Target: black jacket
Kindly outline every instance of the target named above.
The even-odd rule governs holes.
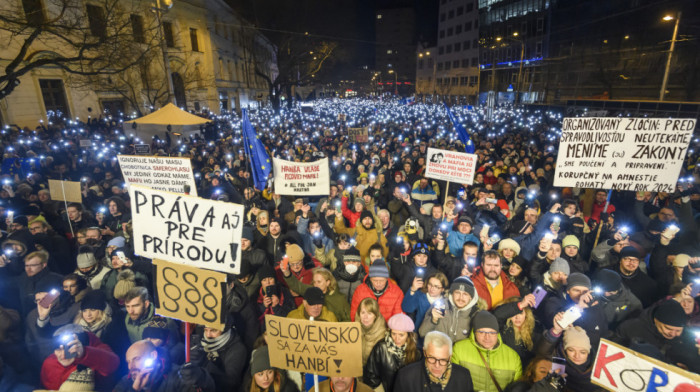
[[[631,291],[641,302],[644,308],[648,307],[660,298],[657,282],[645,273],[638,269],[631,275],[625,275],[620,272],[620,265],[618,263],[611,269],[619,273],[622,279],[623,284],[628,287]]]
[[[244,376],[244,372],[248,363],[248,351],[235,330],[232,330],[230,339],[221,349],[217,350],[217,356],[208,356],[201,345],[202,335],[198,335],[194,336],[192,341],[191,356],[192,362],[196,365],[206,370],[210,375],[214,381],[217,391],[224,392],[236,392],[242,384]]]
[[[452,368],[450,378],[445,388],[443,390],[440,385],[431,382],[426,369],[424,361],[419,361],[405,366],[399,370],[396,377],[394,391],[409,392],[468,392],[473,391],[473,386],[471,376],[469,370],[457,364],[452,364]]]
[[[582,317],[575,321],[572,325],[581,327],[587,332],[592,347],[597,347],[601,338],[607,338],[609,333],[608,322],[604,312],[603,306],[599,304],[585,309],[582,313]],[[565,292],[565,286],[558,291],[558,295],[546,298],[539,306],[543,308],[543,319],[540,319],[547,329],[552,328],[554,316],[560,312],[564,312],[570,307],[575,305]]]
[[[367,360],[363,375],[363,382],[375,389],[381,384],[385,391],[393,391],[393,387],[397,371],[406,364],[395,355],[390,352],[386,340],[382,339],[373,348]]]
[[[18,277],[18,285],[21,302],[21,314],[24,319],[31,310],[36,309],[35,296],[38,287],[50,287],[58,290],[62,290],[62,276],[50,271],[48,266],[35,275],[30,277],[25,273],[24,273]]]
[[[533,348],[529,350],[523,342],[517,343],[515,337],[515,332],[513,327],[507,325],[507,320],[521,312],[517,302],[510,302],[497,307],[491,312],[495,315],[499,322],[501,338],[504,343],[519,354],[523,368],[527,367],[527,365],[534,357],[534,349],[542,335],[543,328],[539,321],[535,320],[534,330],[531,333],[533,344]]]

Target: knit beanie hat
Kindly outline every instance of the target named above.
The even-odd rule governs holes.
[[[354,200],[353,205],[357,204],[361,204],[363,208],[365,207],[365,203],[364,199],[360,197],[356,197]]]
[[[470,278],[464,276],[460,276],[455,279],[449,287],[449,291],[451,295],[455,290],[458,290],[466,292],[473,298],[475,293],[475,288],[473,283]]]
[[[114,287],[113,294],[114,298],[118,300],[123,299],[127,292],[136,286],[135,279],[135,275],[133,271],[127,269],[122,271],[118,275],[118,280]]]
[[[593,275],[593,281],[605,292],[611,292],[620,290],[622,287],[622,279],[618,273],[612,270],[605,269],[601,269]]]
[[[575,272],[568,276],[567,283],[567,288],[579,287],[583,287],[591,289],[591,282],[589,278],[585,275],[581,273]]]
[[[241,239],[246,239],[252,242],[254,239],[253,231],[251,227],[245,226],[247,227],[243,227]]]
[[[120,248],[125,247],[126,243],[126,242],[125,238],[121,236],[119,236],[112,238],[107,244],[108,248],[110,246],[114,246],[118,248]]]
[[[369,278],[389,278],[389,272],[387,267],[383,258],[379,258],[372,263],[369,269]]]
[[[671,299],[665,301],[657,307],[653,314],[653,318],[664,324],[676,327],[685,327],[687,320],[684,309],[682,307],[676,300]]]
[[[570,347],[585,348],[590,354],[591,346],[590,340],[585,330],[578,326],[571,326],[564,331],[563,338],[563,345],[565,350]]]
[[[580,248],[580,242],[578,238],[576,236],[572,235],[567,235],[562,241],[562,247],[565,248],[568,246],[575,246],[576,248]]]
[[[485,310],[483,310],[476,313],[476,314],[472,320],[473,330],[476,331],[485,328],[489,328],[499,332],[499,328],[497,318],[492,314]]]
[[[88,367],[82,366],[78,366],[59,387],[58,391],[69,391],[73,392],[88,391],[95,391],[95,377],[94,370]]]
[[[345,251],[343,255],[343,261],[354,262],[361,262],[361,260],[359,250],[358,251],[355,247],[351,247],[346,250]]]
[[[551,263],[549,269],[549,273],[551,274],[557,271],[562,272],[569,277],[570,273],[570,268],[568,262],[564,259],[560,257],[558,257]]]
[[[522,220],[520,221],[516,221],[512,224],[511,231],[512,233],[519,234],[523,234],[528,228],[532,226],[529,222]]]
[[[420,242],[414,245],[412,249],[411,256],[412,258],[416,255],[421,254],[428,255],[429,253],[428,245],[424,243]]]
[[[105,310],[107,303],[106,295],[104,294],[102,290],[91,290],[86,294],[80,302],[80,310],[92,309],[99,310]]]
[[[167,319],[156,315],[155,314],[144,330],[142,334],[143,339],[151,338],[156,339],[160,339],[167,342],[170,331],[167,324]]]
[[[371,218],[373,221],[374,219],[374,218],[371,212],[367,210],[363,210],[361,213],[359,220],[360,224],[365,218]]]
[[[261,281],[267,278],[271,278],[276,279],[276,275],[275,271],[271,266],[267,264],[263,264],[258,270],[257,272],[259,280]]]
[[[414,332],[415,328],[415,324],[411,318],[405,314],[401,313],[397,313],[390,318],[388,322],[388,328],[394,331],[407,332]]]
[[[263,346],[252,352],[250,364],[250,372],[251,376],[256,375],[254,374],[273,368],[270,364],[269,355],[269,350],[268,346]]]
[[[689,265],[690,256],[686,254],[677,254],[673,262],[673,267],[683,267],[683,268]]]
[[[80,268],[89,268],[97,264],[97,260],[94,254],[92,253],[81,253],[77,255],[77,267]]]
[[[639,259],[641,258],[640,252],[635,247],[631,246],[625,246],[620,252],[620,258],[631,257],[633,257]]]
[[[458,224],[463,223],[467,223],[471,226],[473,227],[473,221],[469,216],[465,215],[460,215],[458,219]]]
[[[505,249],[510,249],[514,251],[517,257],[517,255],[519,255],[521,249],[519,244],[514,240],[510,238],[505,238],[507,239],[500,240],[498,250],[500,254]]]
[[[309,287],[305,292],[303,296],[304,300],[310,305],[323,305],[325,301],[324,300],[324,295],[321,289],[316,287]]]
[[[297,263],[303,261],[304,257],[304,253],[300,246],[296,244],[290,244],[290,245],[286,247],[286,254],[288,257],[290,263]]]

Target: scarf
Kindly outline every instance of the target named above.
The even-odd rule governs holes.
[[[77,324],[83,327],[88,331],[94,333],[98,338],[102,338],[101,334],[105,331],[106,326],[110,324],[112,320],[110,316],[105,311],[101,320],[90,324],[81,317]]]
[[[212,362],[216,360],[219,356],[218,350],[220,350],[227,344],[231,337],[231,328],[216,338],[210,339],[203,337],[201,341],[202,347],[207,354],[207,358]]]
[[[388,352],[395,357],[399,358],[400,363],[404,363],[406,354],[405,350],[407,345],[405,344],[402,346],[397,346],[392,337],[391,336],[391,332],[387,330],[384,340],[386,344]]]
[[[384,292],[388,289],[389,285],[389,281],[388,280],[384,288],[385,289],[383,289],[379,291],[375,290],[369,278],[368,280],[367,278],[366,283],[374,295],[378,298],[382,295],[384,294]]]
[[[451,375],[452,365],[451,360],[442,376],[438,377],[434,376],[429,370],[426,365],[425,371],[428,375],[431,382],[440,385],[442,390],[445,389],[449,381]]]

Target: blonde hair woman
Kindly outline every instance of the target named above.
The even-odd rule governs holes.
[[[522,298],[518,297],[512,297],[508,299],[501,305],[494,309],[493,313],[499,321],[500,330],[502,341],[518,353],[524,368],[535,356],[534,348],[538,339],[542,336],[543,328],[536,320],[532,311],[532,307],[535,303],[534,295],[529,294]]]
[[[355,316],[355,320],[359,320],[361,324],[362,336],[362,348],[363,366],[365,365],[370,354],[376,343],[383,339],[387,330],[386,323],[379,310],[378,302],[372,298],[365,298],[360,303]]]

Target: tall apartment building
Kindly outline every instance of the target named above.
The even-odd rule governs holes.
[[[415,90],[416,60],[415,53],[416,17],[415,10],[411,7],[397,7],[393,8],[381,8],[376,11],[375,26],[375,39],[376,43],[375,56],[375,68],[382,78],[377,78],[377,83],[382,83],[380,87],[384,87],[384,91],[397,91],[403,95],[411,94]]]

